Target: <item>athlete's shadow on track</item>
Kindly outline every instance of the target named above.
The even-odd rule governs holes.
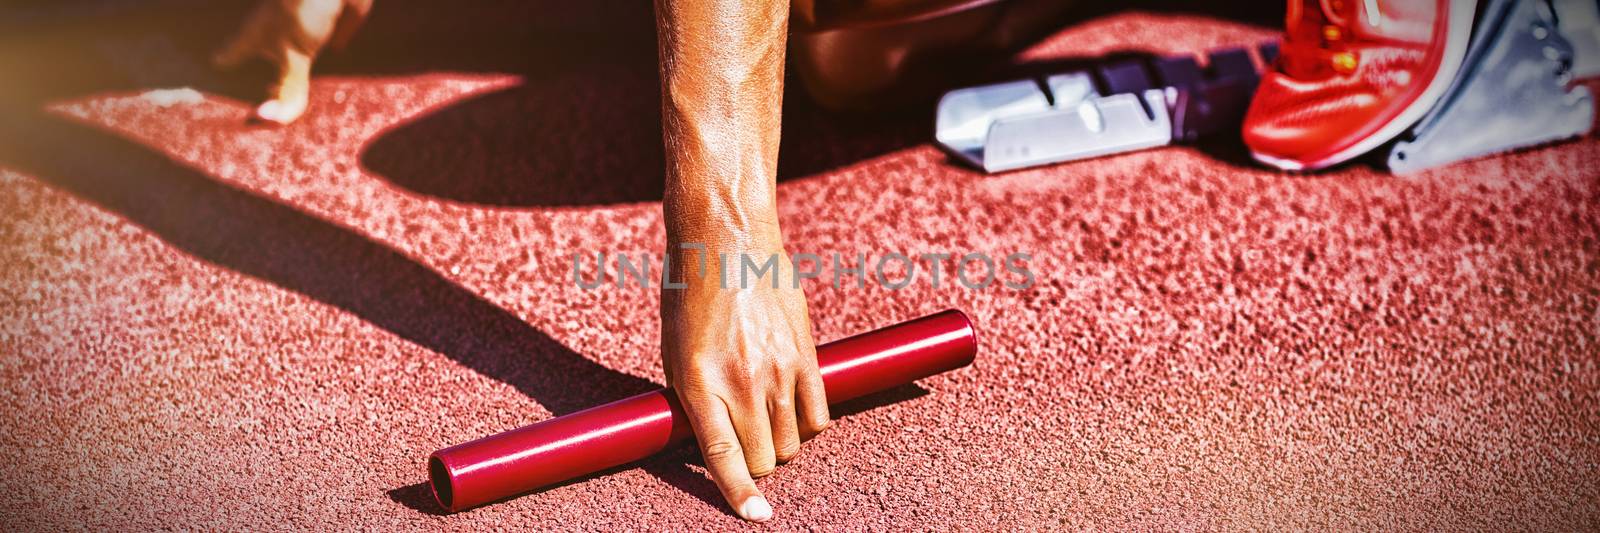
[[[655,389],[661,385],[596,364],[513,315],[400,252],[354,232],[281,203],[230,186],[140,144],[86,124],[40,112],[21,112],[0,123],[0,165],[18,170],[115,212],[196,258],[270,282],[344,310],[482,374],[506,382],[558,415]],[[666,482],[727,512],[717,489],[703,475],[687,467],[697,459],[692,447],[612,471],[640,466]],[[852,403],[835,411],[836,417],[920,396],[927,392],[910,385]],[[426,512],[441,512],[423,485],[388,490],[390,498]]]
[[[650,381],[608,369],[578,354],[511,314],[400,252],[354,232],[281,203],[230,186],[128,139],[71,120],[39,113],[9,128],[0,147],[0,163],[20,170],[117,213],[197,258],[270,282],[347,311],[419,345],[445,355],[478,372],[507,382],[559,415],[586,407],[596,398],[621,397],[657,388]],[[571,391],[592,391],[592,395],[571,395]]]
[[[510,313],[393,248],[283,203],[222,183],[214,177],[113,132],[41,111],[42,103],[104,91],[189,85],[246,99],[251,82],[209,73],[200,61],[213,38],[184,30],[197,27],[201,33],[237,23],[237,12],[204,10],[186,13],[187,21],[165,16],[96,21],[17,37],[29,46],[0,55],[0,64],[31,56],[19,65],[28,84],[0,87],[0,166],[17,170],[112,211],[194,257],[281,286],[343,310],[484,375],[510,384],[558,416],[657,388],[656,383],[598,365]],[[691,446],[622,469],[637,467],[725,512],[731,512],[711,481],[689,467],[699,459]],[[441,59],[410,55],[394,72],[449,63],[471,70],[495,71],[490,64],[470,65],[473,54],[449,47],[434,51]],[[396,501],[423,512],[442,512],[422,484],[385,491]],[[882,405],[920,396],[919,389],[913,387],[857,401],[858,406]],[[368,66],[343,71],[382,73],[387,66]],[[493,8],[526,9],[527,3],[494,3]],[[134,59],[133,70],[120,59],[106,57],[107,51]],[[658,126],[653,130],[650,146],[660,146]],[[175,62],[163,56],[172,52],[185,53]],[[585,9],[588,3],[565,3],[573,9]],[[412,49],[420,52],[430,44],[424,41]],[[653,186],[659,196],[659,168]],[[132,49],[117,49],[128,43],[141,45]]]
[[[484,11],[562,9],[594,12],[499,16],[503,22],[546,21],[547,29],[524,29],[509,41],[474,26],[483,16],[446,17],[439,37],[458,38],[446,47],[409,27],[392,0],[375,12],[370,31],[344,56],[333,56],[320,71],[338,73],[430,72],[443,70],[522,73],[524,85],[483,96],[397,127],[372,143],[362,160],[370,169],[411,190],[467,202],[502,205],[587,205],[660,199],[659,89],[654,66],[654,31],[643,3],[618,22],[601,16],[611,7],[597,3],[488,2],[471,4]],[[336,306],[485,375],[506,382],[558,415],[656,388],[657,384],[598,365],[504,310],[392,248],[281,203],[230,186],[137,143],[98,128],[39,113],[0,109],[0,162],[109,209],[194,256]],[[786,105],[782,178],[804,176],[927,141],[926,113],[851,118],[817,112],[804,97],[791,92]],[[691,447],[638,464],[655,476],[725,512],[729,511],[712,483],[689,467],[699,459]],[[422,484],[387,490],[389,498],[423,512],[441,512]],[[926,394],[911,386],[858,401],[835,412],[841,415]],[[109,88],[109,78],[62,76],[51,97]],[[228,28],[237,20],[234,14],[200,13],[215,24],[185,24],[195,28]],[[165,86],[197,83],[181,70],[170,77],[133,85]],[[394,65],[341,63],[340,57],[399,58]],[[108,71],[115,66],[95,63],[59,60],[56,65]],[[563,20],[610,20],[604,28],[564,25]],[[543,56],[553,44],[586,54]],[[239,88],[200,83],[200,87],[238,94]],[[473,54],[483,48],[509,48],[513,53]],[[180,47],[208,40],[192,36],[178,40]],[[92,36],[122,28],[94,28]]]

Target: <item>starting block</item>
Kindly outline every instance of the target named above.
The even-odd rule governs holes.
[[[1397,174],[1406,174],[1463,160],[1585,135],[1592,129],[1595,113],[1594,99],[1587,87],[1570,87],[1575,76],[1575,48],[1560,29],[1583,37],[1582,16],[1586,14],[1594,24],[1594,1],[1566,2],[1572,17],[1558,19],[1552,4],[1541,0],[1490,0],[1480,14],[1462,69],[1438,103],[1388,150],[1387,167]],[[1591,40],[1598,24],[1586,29]],[[1587,4],[1587,14],[1580,4]]]
[[[1181,142],[1194,142],[1211,135],[1236,135],[1260,78],[1247,49],[1231,49],[1212,53],[1204,70],[1192,56],[1112,63],[1086,71],[954,90],[946,93],[937,106],[935,130],[936,141],[958,159],[990,173],[1138,150]],[[1600,76],[1600,8],[1595,0],[1489,0],[1481,6],[1464,64],[1439,102],[1415,126],[1375,151],[1393,173],[1407,174],[1463,160],[1586,135],[1592,129],[1596,112],[1593,95],[1587,88],[1573,85],[1575,79]],[[1254,47],[1266,65],[1278,55],[1275,42]]]
[[[1157,58],[1148,62],[1126,61],[1108,64],[1095,69],[950,91],[938,103],[935,130],[936,141],[957,158],[990,173],[1071,160],[1083,159],[1166,145],[1176,140],[1190,142],[1222,130],[1236,131],[1260,78],[1248,49],[1229,49],[1210,54],[1208,68],[1202,68],[1194,57]],[[1257,50],[1267,64],[1276,57],[1276,44],[1264,44]]]

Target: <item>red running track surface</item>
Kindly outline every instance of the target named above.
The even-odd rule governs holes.
[[[930,113],[863,121],[818,115],[791,92],[780,199],[789,247],[799,252],[1031,252],[1039,284],[1029,292],[915,284],[903,290],[808,287],[819,339],[832,339],[954,306],[971,314],[984,341],[976,365],[854,406],[795,461],[760,483],[778,510],[773,529],[1191,529],[1480,529],[1592,529],[1600,525],[1600,143],[1590,139],[1452,166],[1402,180],[1361,165],[1307,177],[1248,166],[1236,148],[1167,148],[987,177],[952,164],[926,140]],[[269,529],[724,529],[738,526],[689,449],[460,515],[440,516],[422,484],[430,450],[655,388],[660,381],[655,289],[580,289],[570,281],[570,255],[605,250],[660,253],[661,225],[652,37],[630,38],[565,59],[530,54],[509,67],[475,55],[440,68],[366,67],[354,58],[399,41],[407,18],[381,6],[368,35],[317,78],[309,116],[287,129],[244,126],[245,102],[216,91],[147,93],[147,84],[57,94],[46,116],[6,123],[0,152],[0,480],[0,515],[11,530],[190,528]],[[1271,38],[1273,29],[1200,15],[1131,12],[1094,15],[1023,53],[1022,63],[1095,58],[1116,52],[1185,53]],[[503,17],[557,32],[559,18],[515,11]]]

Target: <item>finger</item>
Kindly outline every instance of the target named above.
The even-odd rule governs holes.
[[[733,422],[746,458],[749,474],[756,478],[767,476],[775,470],[776,458],[773,441],[773,429],[765,399],[753,396],[729,406]]]
[[[797,456],[800,450],[801,440],[796,416],[795,389],[792,382],[780,387],[768,401],[767,409],[772,423],[771,431],[773,439],[774,458],[777,464],[787,463]]]
[[[797,376],[795,395],[798,421],[798,431],[802,440],[809,440],[827,428],[832,423],[824,385],[817,367],[813,364]]]
[[[285,50],[274,59],[278,70],[278,79],[271,99],[261,104],[256,111],[257,118],[279,124],[287,124],[299,118],[305,112],[309,99],[309,78],[311,66],[311,55],[291,48]]]
[[[706,463],[707,470],[727,501],[740,516],[748,520],[760,522],[771,518],[772,512],[770,505],[758,489],[749,473],[743,451],[726,404],[719,398],[708,396],[701,398],[682,398]]]
[[[801,354],[802,368],[796,377],[795,392],[799,432],[803,440],[811,439],[831,425],[831,420],[825,386],[822,380],[816,354],[815,342],[811,334],[809,323],[805,327],[799,328],[796,348]],[[802,307],[802,313],[807,312]]]

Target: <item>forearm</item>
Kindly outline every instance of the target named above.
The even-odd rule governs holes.
[[[774,511],[753,481],[799,453],[801,441],[823,430],[829,423],[825,391],[818,370],[804,294],[790,285],[740,284],[740,290],[719,290],[702,278],[713,274],[687,266],[693,261],[678,244],[702,244],[712,271],[725,271],[715,262],[742,254],[782,254],[775,195],[788,4],[787,0],[656,0],[663,94],[662,110],[666,158],[664,209],[670,257],[680,264],[685,286],[662,291],[662,353],[665,372],[692,425],[709,473],[726,499],[743,518],[756,521],[770,520]]]
[[[746,249],[773,245],[781,241],[776,213],[775,180],[780,135],[784,61],[789,8],[787,1],[739,0],[656,0],[664,103],[662,107],[666,162],[664,208],[668,241],[701,243],[714,247]]]

